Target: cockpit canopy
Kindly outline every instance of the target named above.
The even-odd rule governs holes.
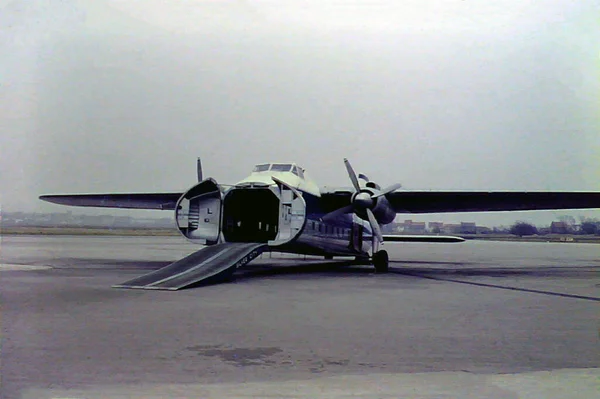
[[[274,172],[291,172],[301,178],[305,178],[304,177],[303,169],[294,164],[286,163],[285,164],[281,163],[274,163],[270,164],[259,164],[254,167],[253,171],[254,173],[259,172],[265,172],[269,171]]]

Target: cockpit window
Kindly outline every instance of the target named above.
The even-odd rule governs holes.
[[[304,178],[302,169],[301,168],[297,166],[293,166],[292,173],[293,173],[299,177],[302,178]]]
[[[256,165],[254,168],[253,172],[259,172],[268,171],[270,166],[269,164],[262,164],[260,165]]]
[[[292,165],[290,164],[273,164],[271,168],[271,171],[284,172],[289,172],[292,167]]]

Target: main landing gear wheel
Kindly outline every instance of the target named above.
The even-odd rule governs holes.
[[[376,252],[375,252],[372,257],[372,262],[375,268],[376,273],[387,273],[389,269],[389,259],[387,251],[383,250],[380,251]]]

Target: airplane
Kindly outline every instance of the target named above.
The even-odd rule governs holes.
[[[53,203],[72,206],[164,210],[173,211],[177,229],[186,239],[203,246],[200,250],[163,268],[113,287],[176,290],[233,274],[236,269],[246,264],[265,251],[324,256],[327,260],[337,256],[353,256],[359,261],[372,263],[377,273],[386,273],[389,267],[388,252],[380,247],[386,242],[463,242],[461,237],[434,235],[383,235],[381,226],[393,222],[398,213],[418,213],[477,212],[600,208],[600,192],[528,192],[400,191],[401,184],[394,184],[383,188],[363,174],[356,174],[349,161],[343,159],[352,188],[320,188],[309,176],[303,168],[294,163],[262,163],[256,165],[250,175],[232,185],[219,184],[212,178],[203,179],[201,159],[197,158],[197,183],[186,191],[161,193],[126,193],[41,195],[39,199]]]

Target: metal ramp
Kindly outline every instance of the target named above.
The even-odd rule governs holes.
[[[234,272],[236,268],[243,266],[269,248],[268,244],[260,243],[223,243],[206,247],[160,269],[118,285],[113,285],[113,288],[125,288],[171,290],[178,290],[211,278],[217,278]]]

